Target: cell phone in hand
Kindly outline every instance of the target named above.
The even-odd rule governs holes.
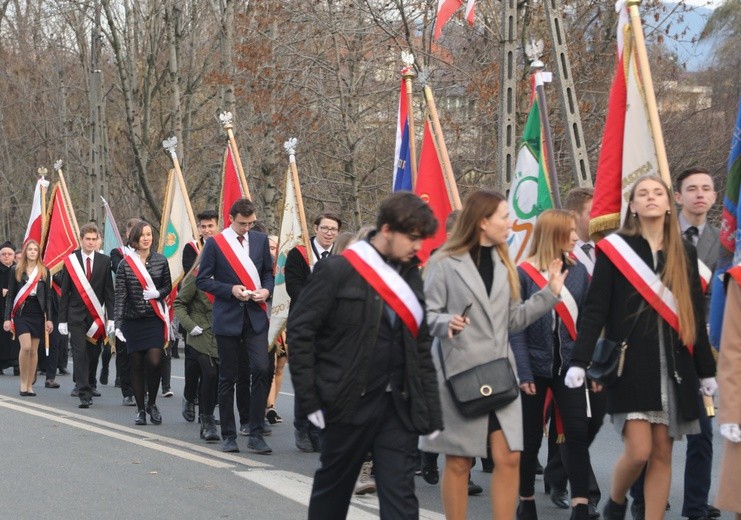
[[[465,319],[468,315],[472,306],[472,303],[468,303],[461,314],[461,317]],[[458,335],[461,331],[462,330],[457,330],[452,332],[454,336]]]

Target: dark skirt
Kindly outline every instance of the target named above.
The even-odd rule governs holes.
[[[14,325],[16,337],[18,337],[22,334],[29,332],[32,338],[44,338],[44,315],[38,300],[35,296],[29,296],[20,311],[21,315],[14,318]]]
[[[164,328],[163,323],[157,316],[124,321],[122,329],[123,334],[126,339],[126,344],[128,353],[144,351],[154,348],[164,349]]]

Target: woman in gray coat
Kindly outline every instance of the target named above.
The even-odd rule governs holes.
[[[468,197],[450,239],[430,261],[425,276],[425,292],[428,322],[431,334],[436,337],[433,354],[438,370],[438,379],[445,430],[436,436],[432,435],[421,440],[421,450],[446,455],[441,490],[446,519],[465,519],[467,512],[467,486],[472,457],[487,457],[487,440],[494,460],[494,470],[490,481],[493,518],[510,519],[514,517],[518,492],[520,452],[523,448],[521,403],[519,397],[508,405],[489,414],[474,418],[461,416],[451,397],[441,372],[438,346],[442,352],[448,377],[500,358],[508,358],[514,369],[515,361],[509,342],[509,333],[523,329],[553,308],[557,302],[567,271],[561,272],[562,261],[555,258],[549,267],[549,285],[524,302],[520,302],[518,275],[508,253],[506,239],[512,226],[506,201],[502,195],[489,191],[476,191]],[[467,317],[460,315],[470,303],[470,311]]]

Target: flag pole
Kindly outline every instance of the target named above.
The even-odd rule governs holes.
[[[546,149],[546,157],[551,195],[553,203],[555,209],[562,209],[558,177],[555,162],[552,137],[548,114],[547,103],[544,86],[543,70],[545,66],[543,62],[537,57],[532,61],[531,66],[535,81],[535,89],[538,102],[541,128],[542,141]]]
[[[124,244],[118,228],[113,217],[112,212],[108,203],[105,198],[101,196],[102,203],[105,208],[106,212],[106,220],[111,219],[111,227],[115,235],[117,242],[121,248],[125,245]]]
[[[462,205],[455,178],[444,138],[431,88],[425,84],[424,89],[425,99],[428,107],[434,131],[433,135],[439,155],[442,160],[443,170],[446,176],[452,199],[454,209],[461,209]]]
[[[306,219],[297,168],[295,157],[295,151],[298,140],[295,138],[291,138],[284,143],[284,147],[289,157],[289,169],[292,176],[295,190],[299,215],[302,231],[304,245],[306,249],[307,256],[311,254],[310,236],[308,232],[308,227]]]
[[[62,195],[65,203],[68,209],[75,234],[75,239],[77,240],[80,234],[78,222],[72,205],[71,200],[66,184],[62,168],[63,164],[63,160],[57,160],[54,165],[54,168],[57,172],[59,176],[60,186],[62,190]]]
[[[409,145],[411,166],[412,182],[412,190],[416,184],[418,171],[416,148],[413,105],[413,86],[412,81],[416,76],[413,66],[414,59],[412,54],[404,52],[401,59],[405,62],[405,66],[402,72],[402,76],[405,81],[405,87],[407,103],[407,118],[409,134]]]
[[[628,0],[627,4],[629,9],[630,19],[642,81],[641,81],[645,94],[646,105],[655,147],[660,175],[670,188],[672,186],[665,146],[652,79],[641,21],[638,7],[642,0]]]
[[[41,187],[41,214],[42,222],[41,231],[42,243],[45,236],[46,229],[47,225],[46,204],[46,198],[48,182],[42,182]],[[41,181],[46,181],[45,177],[48,172],[47,168],[42,166],[37,169]]]
[[[248,199],[252,200],[247,183],[236,141],[233,131],[233,116],[231,112],[225,111],[220,114],[219,117],[223,127],[227,132],[228,137],[231,148],[236,164],[239,177],[245,194]]]
[[[192,229],[193,236],[197,238],[199,234],[194,214],[188,194],[183,175],[180,166],[176,151],[178,143],[176,135],[162,142],[163,147],[169,154],[173,163],[175,172],[181,191],[184,195],[184,199],[188,216]]]

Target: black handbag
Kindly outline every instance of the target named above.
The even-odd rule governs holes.
[[[590,379],[606,387],[614,386],[622,375],[624,367],[625,354],[628,347],[627,339],[635,327],[639,316],[645,305],[644,300],[639,307],[632,324],[628,332],[625,336],[626,339],[621,342],[617,342],[606,338],[601,338],[597,340],[591,363],[586,371],[586,376]]]
[[[515,400],[519,394],[519,388],[517,380],[508,358],[501,358],[472,368],[447,378],[442,352],[441,344],[438,340],[438,351],[441,367],[446,384],[453,400],[460,413],[466,417],[477,417],[506,406]]]

